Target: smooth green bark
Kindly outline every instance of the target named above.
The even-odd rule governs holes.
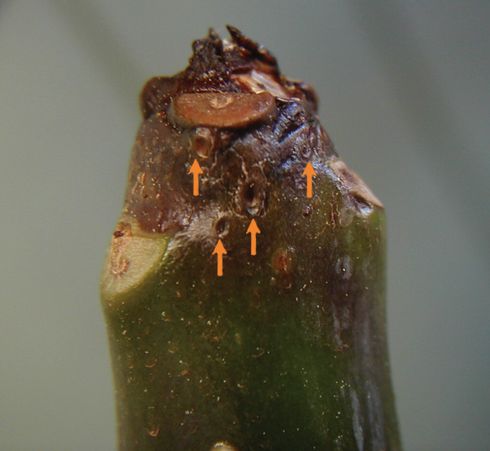
[[[177,236],[138,239],[137,229],[124,246],[115,246],[119,260],[134,251],[136,258],[127,265],[148,265],[148,257],[142,262],[134,248],[148,246],[147,240],[153,240],[157,258],[130,288],[106,290],[105,286],[113,281],[114,256],[109,255],[103,282],[103,303],[108,326],[115,377],[121,450],[209,450],[216,442],[225,441],[242,450],[399,449],[385,342],[384,305],[384,222],[382,209],[356,204],[339,187],[339,180],[326,162],[319,177],[315,197],[309,201],[299,193],[276,193],[262,222],[257,257],[246,255],[249,246],[245,222],[232,221],[230,233],[225,240],[230,252],[224,259],[224,278],[216,277],[215,261],[211,256],[212,246]]]
[[[146,84],[141,95],[142,122],[132,153],[125,201],[120,221],[116,227],[102,277],[102,303],[107,323],[116,391],[119,449],[123,451],[177,450],[204,451],[400,450],[390,377],[385,330],[385,234],[383,206],[361,179],[338,158],[330,138],[318,122],[316,95],[310,86],[283,76],[272,54],[233,27],[229,27],[231,41],[224,41],[214,32],[195,42],[188,68],[173,77],[155,77]],[[257,256],[250,255],[250,237],[246,232],[253,218],[262,232],[257,238]],[[214,249],[219,239],[225,245],[224,276],[218,277]],[[312,197],[307,196],[304,169],[312,165],[315,172]],[[201,167],[198,196],[194,178],[189,171]]]

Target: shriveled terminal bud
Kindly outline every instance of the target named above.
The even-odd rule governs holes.
[[[340,159],[317,117],[317,97],[310,85],[284,77],[273,54],[231,26],[229,41],[211,30],[207,37],[195,41],[188,67],[173,77],[155,77],[148,81],[139,97],[143,120],[133,147],[124,207],[113,236],[102,278],[102,301],[107,322],[116,387],[120,450],[200,450],[245,451],[274,450],[400,450],[390,378],[385,333],[384,298],[384,215],[381,202]]]

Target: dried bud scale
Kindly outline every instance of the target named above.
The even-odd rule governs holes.
[[[140,97],[143,121],[134,144],[123,212],[112,241],[102,278],[102,300],[107,322],[116,384],[120,450],[244,450],[400,449],[387,358],[384,316],[384,218],[382,205],[361,179],[339,160],[331,141],[316,117],[317,99],[311,87],[283,76],[273,55],[231,26],[229,42],[213,32],[194,43],[189,66],[174,77],[154,77],[145,86]],[[251,252],[251,240],[256,244],[256,255]],[[304,174],[309,163],[313,172]]]

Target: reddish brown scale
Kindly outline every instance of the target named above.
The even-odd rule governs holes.
[[[141,94],[142,123],[133,151],[123,218],[115,233],[105,275],[104,292],[117,386],[121,450],[148,449],[224,450],[321,449],[399,449],[387,364],[384,322],[384,221],[380,203],[357,175],[338,159],[332,144],[316,117],[317,98],[309,85],[283,77],[274,57],[265,49],[230,26],[231,42],[223,40],[214,32],[195,42],[188,68],[173,77],[158,77],[149,81]],[[219,277],[213,250],[220,239],[226,248],[223,277]],[[317,172],[312,198],[306,196],[305,163],[311,163]],[[248,227],[253,217],[260,228],[256,255],[252,254]],[[201,167],[198,196],[194,195],[193,175],[188,172],[196,159]]]
[[[271,259],[271,263],[272,269],[275,274],[280,287],[288,289],[292,287],[294,279],[294,250],[290,247],[279,247],[273,254]]]
[[[272,257],[272,268],[277,274],[286,275],[291,273],[293,269],[293,261],[292,250],[285,248],[279,248]]]
[[[185,127],[192,127],[199,126],[225,128],[243,128],[272,118],[275,112],[275,104],[274,99],[269,93],[263,92],[258,94],[238,93],[213,93],[183,94],[175,98],[172,104],[172,117],[175,121]]]
[[[141,108],[144,120],[136,138],[129,178],[130,182],[126,196],[126,210],[137,219],[143,230],[153,232],[181,231],[212,205],[219,205],[220,212],[232,218],[262,216],[266,214],[271,183],[279,183],[284,190],[303,190],[304,180],[301,174],[305,162],[313,160],[325,161],[335,155],[331,142],[319,123],[316,114],[316,96],[312,88],[303,83],[289,80],[280,73],[276,60],[268,51],[240,33],[237,29],[230,27],[231,42],[224,41],[213,31],[205,38],[195,41],[188,68],[173,77],[155,77],[146,84],[141,95]],[[196,157],[203,171],[200,181],[200,195],[198,201],[192,194],[192,178],[187,171]]]
[[[193,130],[190,137],[191,141],[191,147],[193,151],[195,151],[197,156],[205,159],[211,156],[214,149],[217,138],[211,129],[203,127],[198,127]]]

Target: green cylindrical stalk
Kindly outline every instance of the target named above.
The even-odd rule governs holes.
[[[388,362],[385,329],[385,235],[383,206],[357,175],[339,159],[317,119],[315,95],[310,87],[281,76],[274,56],[230,26],[231,42],[223,41],[214,33],[194,43],[194,54],[187,69],[175,77],[150,79],[142,94],[143,121],[134,146],[124,209],[115,230],[102,278],[102,302],[107,323],[115,380],[120,450],[400,450]],[[246,234],[252,218],[259,226],[255,255],[251,255],[251,233]],[[307,163],[314,169],[311,198],[307,195]],[[198,174],[199,195],[196,190],[192,161],[197,160],[202,173]],[[213,253],[220,239],[227,254]],[[222,258],[223,275],[218,274],[217,261]]]

